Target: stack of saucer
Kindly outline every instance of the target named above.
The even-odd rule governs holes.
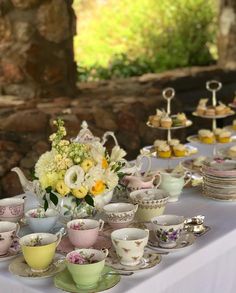
[[[203,183],[203,194],[208,197],[219,200],[234,201],[236,200],[236,160],[220,159],[216,158],[212,158],[205,161],[202,167]]]

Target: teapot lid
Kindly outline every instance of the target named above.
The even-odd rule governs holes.
[[[99,137],[95,137],[90,130],[89,131],[88,125],[86,121],[83,121],[81,125],[81,129],[75,139],[70,140],[73,142],[86,144],[90,143],[99,142],[100,140],[100,138]]]

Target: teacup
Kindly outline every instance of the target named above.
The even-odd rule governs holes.
[[[25,199],[12,197],[13,198],[9,198],[1,199],[0,202],[0,220],[5,221],[13,222],[17,222],[23,217],[24,213],[24,200]]]
[[[70,241],[74,247],[79,248],[89,248],[93,246],[96,243],[99,231],[102,231],[104,225],[104,221],[102,220],[96,221],[98,220],[88,219],[76,219],[67,223],[68,236]]]
[[[179,197],[182,192],[184,186],[188,184],[191,179],[191,172],[187,171],[183,174],[162,172],[160,172],[161,176],[161,178],[160,189],[164,190],[170,194],[168,202],[174,202],[178,201]]]
[[[8,251],[14,239],[20,228],[19,224],[17,223],[10,222],[4,221],[0,221],[0,255],[5,255]]]
[[[104,206],[103,209],[106,215],[107,220],[110,226],[114,228],[123,228],[128,226],[133,220],[136,212],[138,208],[138,205],[134,205],[129,203],[112,203]]]
[[[173,215],[160,215],[162,216],[155,217],[151,220],[154,232],[155,235],[158,241],[160,247],[167,248],[171,248],[175,247],[180,236],[184,229],[184,223],[185,219],[183,216]]]
[[[52,262],[55,254],[56,248],[60,242],[63,234],[59,232],[55,234],[45,233],[37,233],[29,234],[21,238],[19,242],[21,246],[22,252],[24,256],[25,260],[33,272],[43,272],[47,270]]]
[[[26,220],[31,230],[36,233],[41,232],[49,232],[55,225],[59,217],[59,213],[55,209],[49,208],[45,211],[41,208],[37,208],[39,209],[32,209],[26,212],[25,214]]]
[[[66,259],[66,264],[69,271],[78,289],[90,289],[95,288],[101,276],[101,274],[105,264],[105,259],[108,254],[108,250],[106,249],[102,251],[94,249],[79,249],[71,252],[67,254]]]
[[[167,203],[168,202],[169,194],[165,191],[159,189],[153,188],[151,189],[145,189],[134,191],[130,193],[130,198],[133,203],[138,205],[138,209],[135,215],[135,217],[138,221],[143,222],[149,222],[153,217],[161,215],[164,211]]]
[[[124,229],[119,229],[112,232],[111,235],[112,242],[115,248],[116,252],[117,255],[120,260],[120,263],[127,266],[134,266],[140,263],[144,253],[144,248],[147,244],[149,235],[149,230],[146,229],[144,230],[137,228],[122,228]]]

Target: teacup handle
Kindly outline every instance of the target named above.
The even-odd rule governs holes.
[[[192,172],[188,171],[185,173],[185,179],[188,175],[190,177],[185,181],[184,186],[186,186],[191,180],[192,176]]]
[[[139,155],[136,160],[138,167],[139,165],[141,166],[143,165],[142,160],[143,159],[147,159],[148,164],[147,169],[144,174],[143,176],[145,177],[148,176],[149,171],[150,173],[151,167],[151,160],[150,156],[143,154],[145,155]],[[135,175],[139,175],[141,174],[137,174]],[[142,172],[141,169],[140,172]]]
[[[101,219],[99,219],[99,231],[102,231],[104,226],[104,221]]]
[[[137,212],[138,208],[138,204],[136,204],[134,210],[135,214]]]
[[[18,223],[16,223],[16,229],[15,234],[18,238],[19,236],[18,235],[20,228],[20,224]]]
[[[57,240],[56,247],[58,246],[62,238],[63,234],[61,231],[57,232],[55,235],[57,236]]]
[[[109,252],[109,250],[105,248],[102,248],[101,251],[104,252],[106,258],[108,256]]]
[[[144,232],[145,230],[148,234],[148,239],[149,237],[149,233],[151,232],[147,229],[144,229]]]
[[[157,185],[154,187],[158,188],[160,185],[162,181],[160,172],[158,172],[154,174],[155,178],[156,176],[159,177],[159,181]]]

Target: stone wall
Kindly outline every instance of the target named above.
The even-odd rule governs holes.
[[[210,79],[216,79],[222,81],[224,87],[218,95],[219,99],[227,103],[232,101],[236,86],[235,71],[226,71],[214,66],[203,68],[189,68],[170,71],[160,74],[149,74],[136,78],[79,84],[79,96],[72,99],[67,96],[58,96],[52,99],[45,99],[41,100],[33,99],[26,100],[19,97],[7,96],[0,96],[0,197],[17,194],[22,191],[15,173],[10,172],[11,167],[20,166],[29,178],[34,165],[41,153],[49,149],[48,137],[53,130],[52,121],[59,116],[63,118],[68,129],[70,138],[76,136],[83,120],[87,121],[94,134],[100,136],[107,130],[114,131],[119,141],[120,145],[126,149],[129,159],[135,158],[142,146],[149,145],[157,138],[166,138],[166,132],[148,128],[146,124],[147,117],[155,112],[156,107],[165,109],[166,105],[161,96],[162,89],[168,86],[173,86],[176,90],[176,98],[173,102],[173,113],[184,110],[194,122],[193,126],[183,130],[176,131],[173,135],[185,142],[186,135],[193,134],[200,128],[210,127],[210,121],[190,116],[191,112],[196,108],[199,98],[210,97],[209,93],[205,90],[205,82]],[[219,123],[229,124],[233,118],[229,118]]]
[[[75,33],[75,16],[72,7],[72,0],[0,0],[0,92],[4,95],[15,95],[27,99],[39,97],[54,97],[62,94],[63,95],[71,96],[75,94],[76,68],[73,56],[73,37]]]

